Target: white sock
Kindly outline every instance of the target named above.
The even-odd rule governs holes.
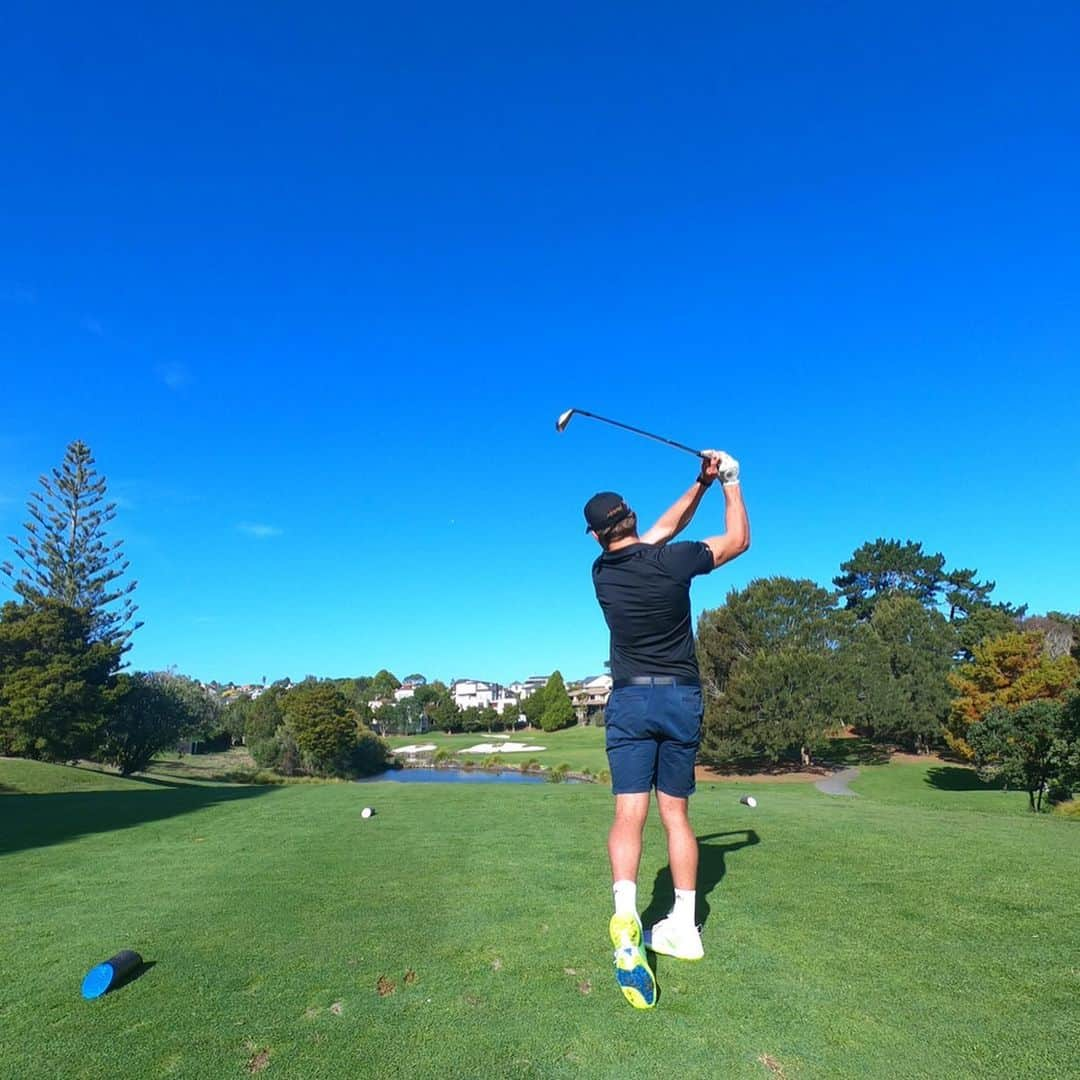
[[[614,881],[613,887],[615,914],[619,915],[626,914],[637,914],[636,893],[637,889],[635,881],[625,880]]]
[[[674,905],[669,917],[675,922],[681,925],[690,926],[696,925],[696,890],[688,890],[674,889],[675,898]]]

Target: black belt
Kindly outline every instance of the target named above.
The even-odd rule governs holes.
[[[613,680],[613,690],[631,686],[671,685],[692,686],[700,686],[699,678],[666,675],[668,676],[642,676]]]

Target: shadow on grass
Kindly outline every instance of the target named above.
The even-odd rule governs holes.
[[[1003,785],[997,781],[983,781],[974,769],[954,766],[937,766],[927,770],[925,783],[937,789],[947,791],[1003,791]]]
[[[816,762],[834,768],[840,768],[888,764],[891,754],[891,748],[880,744],[876,744],[861,736],[829,739],[826,748],[815,754]]]
[[[152,969],[158,962],[154,960],[143,960],[141,964],[126,978],[115,987],[109,990],[110,994],[116,993],[140,979]]]
[[[48,846],[82,836],[127,828],[148,821],[161,820],[198,810],[217,804],[258,797],[274,789],[260,786],[204,786],[168,783],[163,780],[140,778],[131,791],[117,790],[21,795],[6,795],[0,805],[4,816],[3,826],[0,830],[0,854]],[[160,791],[139,789],[147,782]]]
[[[760,842],[758,834],[753,830],[737,830],[710,834],[698,837],[699,847],[699,863],[697,885],[698,922],[704,927],[712,911],[706,898],[722,880],[726,873],[725,855]],[[642,924],[647,928],[668,914],[674,902],[674,890],[670,866],[665,866],[657,872],[649,905],[641,915]],[[738,837],[743,838],[719,844],[709,842],[728,837]]]

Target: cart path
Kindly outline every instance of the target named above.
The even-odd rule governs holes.
[[[830,776],[815,782],[815,787],[826,794],[857,797],[858,793],[851,790],[848,786],[849,782],[857,778],[860,774],[858,768],[852,767],[835,772]]]

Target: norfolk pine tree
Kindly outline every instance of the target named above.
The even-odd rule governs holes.
[[[61,762],[90,755],[96,746],[105,717],[106,702],[103,690],[116,663],[118,650],[102,641],[91,641],[89,614],[44,596],[36,604],[8,602],[0,609],[0,753]]]
[[[131,623],[137,607],[130,598],[138,582],[120,582],[129,565],[124,559],[121,540],[107,541],[105,528],[115,517],[117,504],[105,502],[106,478],[98,475],[90,448],[78,439],[69,444],[61,466],[40,477],[40,491],[32,492],[27,507],[32,520],[24,523],[24,540],[9,536],[22,567],[19,571],[10,561],[0,565],[0,569],[12,579],[15,592],[31,605],[47,597],[77,610],[88,612],[90,619],[90,639],[116,647],[118,657],[129,648],[129,637],[142,623]]]

